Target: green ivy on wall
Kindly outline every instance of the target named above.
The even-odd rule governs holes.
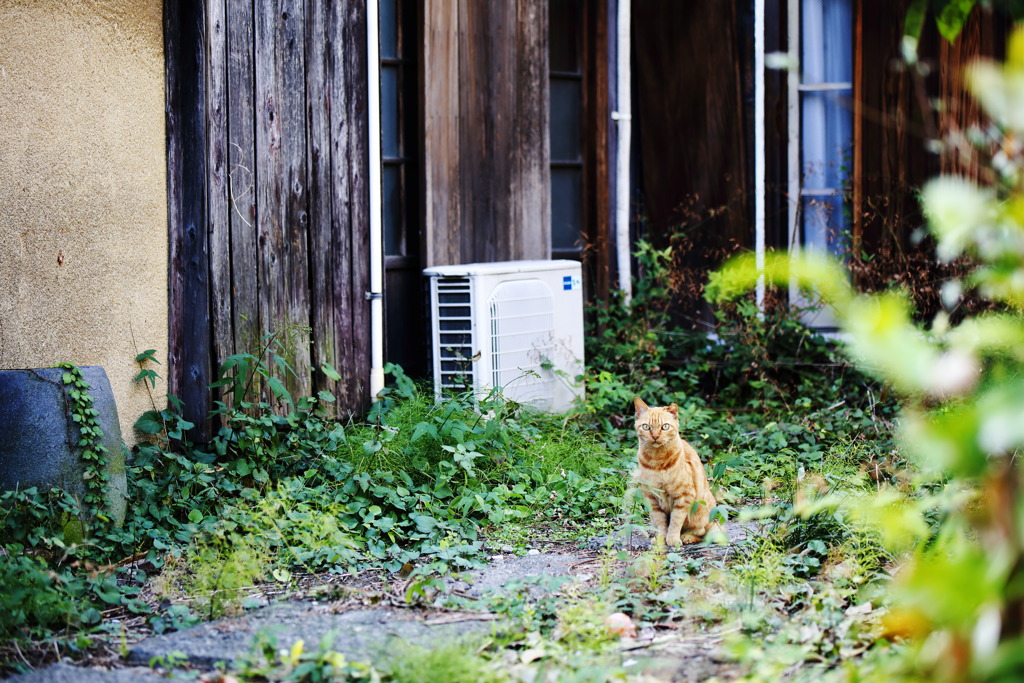
[[[68,406],[71,418],[79,430],[79,440],[77,445],[81,450],[80,457],[84,465],[83,477],[86,488],[84,508],[90,516],[104,523],[111,521],[105,507],[107,487],[110,480],[107,471],[109,455],[102,442],[103,432],[98,419],[98,412],[93,406],[93,399],[89,392],[90,386],[77,366],[67,362],[54,366],[63,369],[62,380],[68,400]]]

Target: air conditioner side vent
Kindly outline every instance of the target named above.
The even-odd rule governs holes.
[[[472,361],[474,344],[472,318],[472,288],[469,278],[461,277],[439,278],[436,283],[435,315],[437,320],[438,358],[441,388],[466,388],[474,385],[474,370]]]

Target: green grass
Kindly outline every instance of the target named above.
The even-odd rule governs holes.
[[[382,672],[392,683],[501,683],[512,680],[500,660],[496,661],[483,658],[476,651],[481,648],[466,644],[442,645],[428,648],[397,643],[391,644],[386,658],[381,666]]]

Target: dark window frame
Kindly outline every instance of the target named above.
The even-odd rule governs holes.
[[[548,78],[549,90],[553,92],[555,82],[577,83],[579,87],[579,116],[575,129],[578,135],[576,159],[555,157],[553,142],[549,167],[551,172],[552,258],[560,259],[583,260],[589,245],[594,243],[596,236],[596,213],[607,208],[598,206],[594,200],[592,188],[595,144],[600,145],[596,128],[593,124],[595,103],[601,99],[594,96],[594,67],[605,68],[603,64],[595,65],[594,46],[596,42],[590,29],[603,4],[592,0],[557,0],[562,3],[571,3],[576,6],[570,10],[568,20],[575,19],[574,34],[570,35],[555,17],[556,2],[549,3],[549,65]],[[555,236],[559,229],[555,226],[556,202],[554,183],[555,172],[562,170],[577,171],[579,192],[574,213],[579,217],[579,236],[575,245],[569,248],[555,246]],[[561,50],[561,58],[570,55],[571,64],[556,64],[556,50]],[[552,122],[556,119],[552,108],[548,113]],[[574,69],[556,68],[574,65]],[[555,106],[553,96],[548,107]],[[549,123],[549,136],[552,131]]]
[[[413,0],[392,0],[396,5],[397,57],[380,57],[380,70],[391,69],[396,71],[398,80],[397,105],[398,155],[389,155],[382,149],[382,180],[388,169],[399,169],[400,214],[397,218],[399,229],[397,253],[385,251],[385,267],[417,267],[420,263],[420,235],[421,229],[419,167],[421,152],[421,142],[419,138],[419,126],[418,23],[417,3]],[[391,228],[388,216],[384,216],[384,230]],[[381,109],[383,135],[384,117],[390,114]]]
[[[422,42],[422,9],[419,0],[386,0],[391,6],[395,20],[395,54],[385,54],[387,47],[382,37],[382,50],[379,58],[381,97],[381,179],[383,195],[384,264],[385,360],[401,365],[410,376],[419,377],[427,372],[427,329],[420,281],[423,264],[423,207],[421,182],[423,145],[421,134],[421,82],[420,65]],[[394,99],[385,101],[384,81],[390,71],[395,81]],[[389,190],[394,190],[397,197],[389,196]]]

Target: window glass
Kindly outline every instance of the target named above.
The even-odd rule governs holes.
[[[400,108],[398,88],[399,82],[399,71],[397,66],[382,66],[380,75],[381,105],[381,130],[382,152],[383,156],[393,158],[401,156],[399,131],[400,121]]]
[[[581,179],[582,174],[580,169],[572,168],[556,168],[551,170],[552,214],[552,248],[557,249],[578,249],[581,232]]]
[[[802,139],[803,173],[803,186],[809,189],[842,188],[847,184],[850,172],[851,154],[852,124],[848,101],[850,93],[827,91],[805,93],[802,100],[801,118],[803,122]]]
[[[808,193],[801,197],[801,209],[804,217],[802,238],[804,247],[809,250],[837,254],[843,254],[849,246],[849,237],[847,227],[849,217],[844,214],[847,208],[840,193],[831,192],[822,194]]]
[[[401,178],[401,170],[398,165],[387,164],[383,167],[382,182],[382,202],[385,254],[392,255],[403,255],[402,205]]]
[[[552,79],[550,85],[550,129],[551,161],[578,161],[580,157],[581,83],[577,80]]]
[[[583,23],[583,6],[581,0],[550,0],[548,5],[549,19],[549,130],[551,173],[551,247],[563,257],[571,257],[573,252],[579,253],[583,224],[582,182],[584,169],[584,155],[582,142],[583,120],[582,101],[584,83],[581,52]]]
[[[379,0],[380,46],[380,58],[385,59],[394,59],[399,57],[398,46],[397,0]]]
[[[824,249],[837,254],[845,249],[850,222],[844,198],[852,168],[852,65],[853,61],[852,0],[801,0],[801,69],[800,106],[801,206],[803,241],[805,248]]]

